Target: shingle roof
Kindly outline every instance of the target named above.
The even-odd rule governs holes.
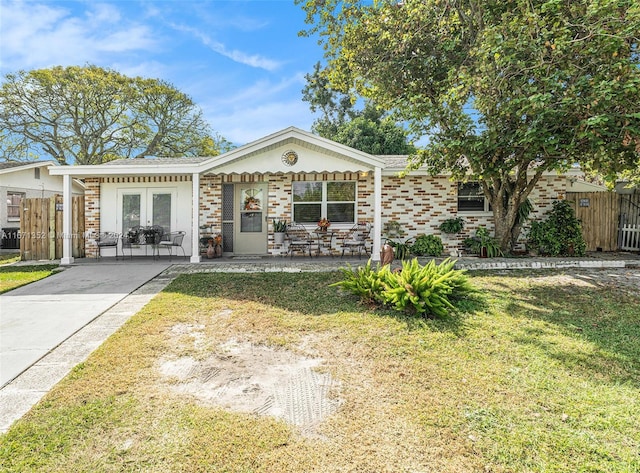
[[[212,158],[210,157],[181,157],[179,158],[147,158],[125,159],[119,159],[105,163],[105,165],[111,165],[115,166],[120,165],[160,165],[183,164],[198,164]]]
[[[6,161],[4,162],[0,162],[0,170],[29,165],[36,163],[33,161],[24,162],[12,161]]]

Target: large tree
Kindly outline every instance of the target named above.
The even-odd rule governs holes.
[[[636,0],[422,0],[360,2],[353,0],[296,0],[304,4],[310,29],[302,34],[318,33],[325,46],[327,65],[323,73],[333,88],[374,100],[379,105],[396,113],[411,124],[412,132],[429,136],[429,145],[415,156],[414,165],[428,164],[435,173],[448,168],[456,179],[479,179],[485,194],[493,209],[497,237],[505,250],[515,243],[520,231],[518,211],[544,172],[554,170],[563,171],[576,163],[612,178],[620,172],[640,165],[635,145],[640,142],[640,71],[639,67],[640,5]]]
[[[7,74],[0,89],[0,157],[10,160],[19,160],[33,154],[45,153],[63,164],[99,164],[118,158],[132,158],[148,156],[171,156],[216,155],[230,147],[229,143],[218,135],[212,133],[200,110],[189,97],[168,83],[160,80],[125,76],[117,72],[90,65],[85,67],[58,67]]]
[[[323,74],[318,62],[314,67],[314,72],[305,76],[307,83],[303,91],[303,100],[309,102],[311,111],[321,113],[320,117],[315,120],[312,126],[312,131],[321,136],[371,154],[380,155],[403,155],[415,152],[415,147],[410,143],[407,130],[400,125],[390,116],[383,111],[377,108],[369,101],[362,108],[358,108],[350,96],[331,87],[327,78]]]

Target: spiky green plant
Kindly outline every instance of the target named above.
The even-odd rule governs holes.
[[[437,265],[433,260],[424,266],[420,265],[416,258],[409,261],[403,261],[401,270],[395,271],[388,265],[374,269],[370,261],[363,267],[354,270],[350,268],[342,269],[345,279],[333,284],[358,296],[363,302],[387,305],[399,311],[413,312],[425,316],[443,316],[456,309],[452,303],[475,290],[463,271],[454,269],[455,261],[448,259]]]

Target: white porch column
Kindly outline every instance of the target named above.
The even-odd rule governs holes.
[[[382,205],[381,201],[382,197],[382,183],[381,185],[382,169],[379,167],[374,167],[374,211],[373,234],[373,246],[371,259],[374,261],[380,261],[381,240],[382,224],[381,220],[382,216]]]
[[[199,246],[199,212],[200,194],[199,190],[200,186],[200,174],[195,172],[192,176],[192,240],[191,244],[192,248],[192,253],[190,259],[190,263],[200,263],[201,261]]]
[[[61,265],[71,265],[74,261],[72,254],[72,239],[75,235],[72,235],[72,216],[73,212],[72,201],[72,176],[66,173],[63,177],[63,240],[62,244],[63,250],[63,255],[61,259]]]

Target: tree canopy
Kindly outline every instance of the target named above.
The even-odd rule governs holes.
[[[635,0],[406,0],[402,2],[376,1],[367,4],[353,0],[297,0],[307,12],[307,22],[313,26],[302,34],[319,33],[328,64],[322,72],[331,86],[343,92],[363,96],[408,121],[414,134],[429,136],[429,144],[415,156],[414,165],[428,164],[435,173],[447,169],[458,179],[479,179],[485,194],[492,206],[498,239],[505,250],[514,243],[520,231],[518,210],[545,171],[562,171],[578,163],[611,179],[625,170],[637,169],[640,163],[636,146],[640,143],[640,71],[639,66],[640,4]]]
[[[367,102],[362,109],[357,108],[349,95],[332,88],[327,78],[323,76],[319,62],[314,67],[314,73],[306,75],[307,84],[303,90],[303,100],[308,101],[312,112],[321,112],[321,116],[315,120],[311,130],[321,136],[368,153],[378,155],[403,155],[415,152],[415,147],[409,142],[408,131],[383,112],[375,107],[371,102]]]
[[[138,77],[131,78],[114,71],[91,65],[84,67],[58,67],[7,74],[0,88],[0,156],[7,160],[30,159],[32,154],[48,154],[62,164],[100,164],[114,159],[150,156],[178,157],[182,156],[215,155],[230,148],[230,143],[212,131],[204,119],[201,111],[188,96],[165,81]]]

